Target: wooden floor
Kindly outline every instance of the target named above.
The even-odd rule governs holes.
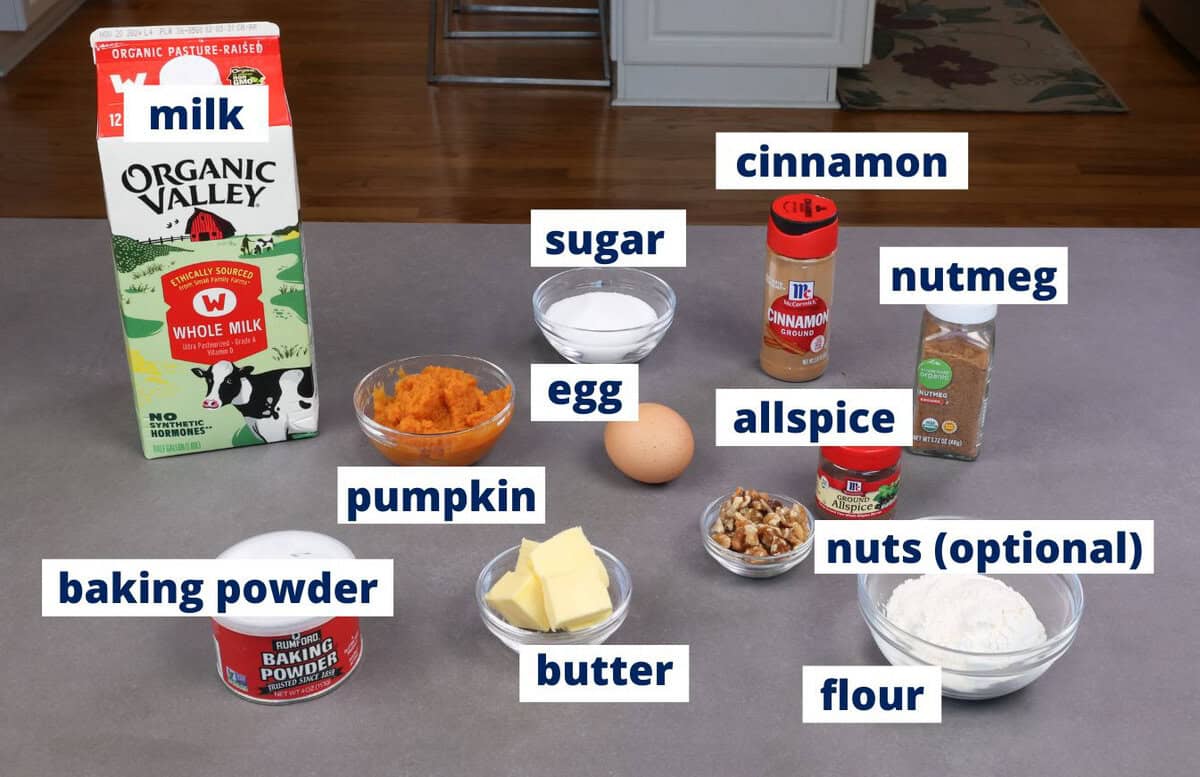
[[[304,214],[310,220],[521,222],[533,207],[687,207],[692,223],[762,223],[768,194],[713,190],[713,132],[722,130],[965,131],[971,132],[971,188],[967,193],[837,192],[847,223],[866,225],[947,225],[1200,226],[1200,68],[1139,13],[1136,0],[1045,0],[1045,5],[1099,73],[1111,82],[1132,110],[1128,115],[905,114],[791,110],[611,108],[603,91],[448,86],[430,89],[424,75],[426,4],[420,0],[351,0],[333,5],[317,0],[208,0],[201,15],[165,0],[90,1],[0,84],[0,216],[102,217],[104,210],[95,145],[94,71],[89,58],[88,33],[97,26],[267,19],[281,22],[287,83],[295,123]],[[587,42],[548,44],[519,44],[498,55],[495,43],[461,43],[443,66],[518,71],[568,66],[580,75],[599,72],[597,51]]]

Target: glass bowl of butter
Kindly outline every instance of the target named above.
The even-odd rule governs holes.
[[[591,569],[577,573],[572,571],[543,578],[529,573],[525,555],[539,544],[525,539],[522,544],[505,550],[490,561],[481,571],[475,587],[475,597],[483,623],[492,634],[514,651],[525,645],[602,644],[624,623],[633,591],[629,571],[621,561],[603,548],[588,546],[594,554]],[[606,591],[611,611],[601,594]]]

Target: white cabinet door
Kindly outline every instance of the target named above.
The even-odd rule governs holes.
[[[620,60],[630,64],[692,64],[750,66],[860,66],[869,59],[869,43],[875,0],[615,0],[622,5]]]
[[[0,0],[0,31],[22,31],[28,28],[28,18],[26,8],[26,0]]]

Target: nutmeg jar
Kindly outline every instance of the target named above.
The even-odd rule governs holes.
[[[901,448],[892,446],[821,446],[816,487],[816,501],[818,509],[827,517],[838,519],[877,519],[890,518],[896,504],[900,482],[900,466]]]

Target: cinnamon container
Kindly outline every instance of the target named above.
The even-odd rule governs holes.
[[[827,198],[810,194],[789,194],[776,199],[772,205],[768,223],[762,341],[759,365],[769,376],[789,382],[803,382],[818,378],[826,369],[829,356],[829,313],[833,295],[834,271],[839,218],[836,205]]]

